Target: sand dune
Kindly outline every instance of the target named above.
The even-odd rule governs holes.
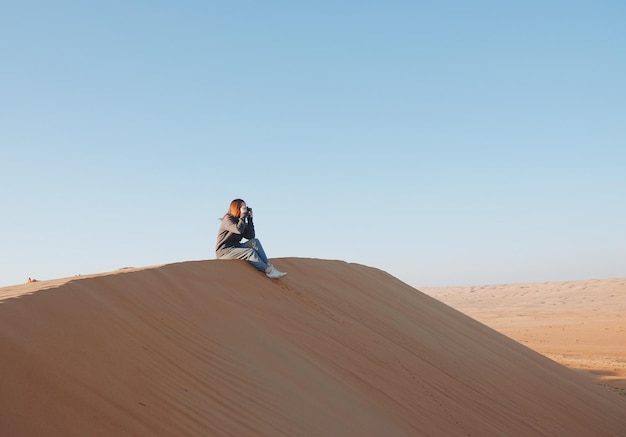
[[[290,273],[280,281],[269,280],[246,263],[237,261],[197,261],[56,281],[45,281],[0,289],[0,351],[2,355],[2,377],[0,381],[0,435],[5,436],[487,436],[618,436],[626,433],[626,399],[376,269],[337,261],[286,258],[276,260],[277,267]]]
[[[587,372],[592,379],[622,389],[626,389],[626,279],[582,280],[581,281],[494,285],[474,287],[421,288],[422,291],[465,313],[527,346],[569,367]]]

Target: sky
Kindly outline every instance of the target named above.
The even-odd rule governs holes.
[[[254,210],[257,235],[271,258],[297,257],[339,260],[380,268],[414,287],[493,284],[626,277],[626,5],[621,1],[366,1],[112,1],[103,2],[27,0],[0,4],[0,287],[22,283],[30,277],[41,280],[186,261],[213,259],[217,227],[231,200],[242,197]]]

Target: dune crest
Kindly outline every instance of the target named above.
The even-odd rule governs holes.
[[[467,436],[505,435],[522,436],[616,436],[626,430],[625,399],[409,286],[378,269],[338,261],[288,258],[276,260],[276,266],[290,274],[281,280],[270,280],[244,262],[215,260],[187,262],[50,283],[45,281],[0,289],[0,349],[3,359],[3,373],[0,383],[0,434],[10,436]]]

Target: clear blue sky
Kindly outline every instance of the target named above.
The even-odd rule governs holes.
[[[23,1],[0,5],[0,287],[25,282],[28,277],[47,279],[189,260],[212,259],[218,222],[232,199],[242,197],[254,208],[257,234],[271,257],[309,257],[344,260],[380,268],[416,287],[626,277],[626,3],[622,1],[234,1]]]

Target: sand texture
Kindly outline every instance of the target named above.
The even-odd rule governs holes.
[[[421,288],[420,290],[463,312],[531,348],[569,367],[586,372],[593,380],[613,386],[626,395],[626,302],[626,279],[608,279],[565,282],[554,282],[461,287]]]
[[[238,436],[626,436],[626,398],[411,287],[380,270],[339,261],[285,258],[275,260],[276,267],[289,273],[282,280],[270,280],[243,261],[197,261],[76,278],[38,282],[0,289],[0,352],[3,360],[0,383],[0,435],[10,437],[53,436]]]

